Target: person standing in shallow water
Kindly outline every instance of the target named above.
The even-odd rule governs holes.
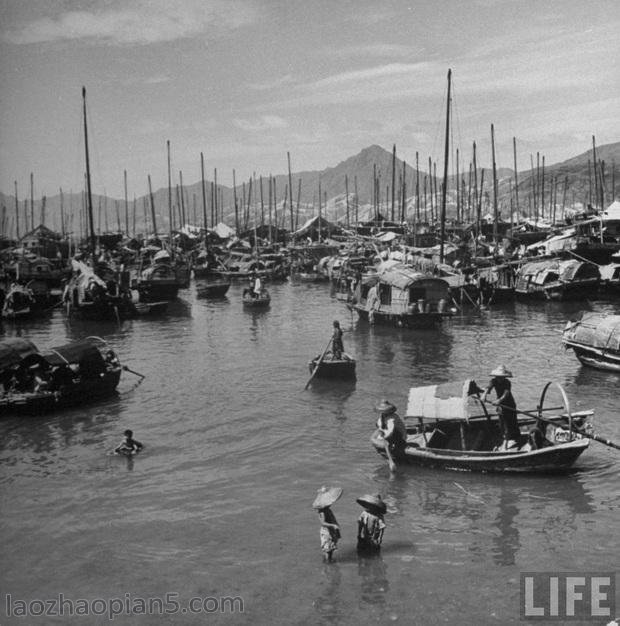
[[[380,550],[383,538],[384,531],[386,527],[384,520],[384,515],[387,509],[386,505],[379,494],[375,495],[363,495],[355,501],[362,506],[363,510],[358,519],[357,546],[358,552],[365,553],[375,553]]]
[[[337,319],[333,323],[332,346],[332,355],[334,360],[338,360],[342,359],[342,355],[344,351],[343,341],[342,340],[343,332]]]
[[[337,548],[337,543],[341,535],[340,528],[333,512],[330,507],[339,499],[342,494],[342,488],[336,487],[328,488],[323,486],[319,490],[312,507],[318,511],[320,522],[320,539],[323,556],[325,562],[331,562],[333,559],[333,553]]]

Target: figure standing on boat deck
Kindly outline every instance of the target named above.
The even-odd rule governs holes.
[[[482,402],[486,401],[487,395],[494,389],[498,398],[493,403],[497,408],[497,412],[504,440],[502,446],[505,450],[519,446],[520,433],[517,418],[516,407],[516,403],[511,391],[511,384],[508,379],[512,377],[512,373],[503,365],[500,365],[491,372],[492,378],[482,396]]]
[[[317,509],[321,525],[320,528],[320,534],[321,548],[326,562],[331,562],[333,557],[333,553],[337,548],[337,543],[341,536],[340,529],[334,514],[330,507],[339,499],[342,494],[342,488],[338,487],[334,487],[328,488],[323,486],[318,490],[318,494],[313,503],[313,508]]]
[[[387,509],[386,505],[379,494],[375,495],[365,495],[356,499],[356,502],[362,506],[363,510],[358,519],[357,548],[359,552],[368,553],[378,552],[380,549],[385,528],[384,515]]]
[[[258,298],[261,294],[262,290],[262,282],[260,276],[256,275],[255,274],[253,289],[253,293],[254,297]]]
[[[338,360],[342,359],[342,355],[344,351],[343,343],[342,338],[343,332],[341,328],[338,320],[333,321],[332,350],[333,359]]]
[[[143,444],[138,441],[133,439],[133,431],[129,429],[124,431],[124,437],[120,444],[115,448],[114,452],[118,454],[131,455],[135,454],[143,448]]]
[[[376,426],[381,431],[386,442],[391,452],[402,452],[406,445],[407,432],[405,423],[400,416],[396,413],[397,407],[384,398],[374,409],[380,413]]]

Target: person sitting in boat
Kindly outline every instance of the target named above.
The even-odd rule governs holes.
[[[363,510],[358,519],[357,546],[358,551],[364,553],[375,553],[380,550],[385,528],[384,515],[387,509],[385,504],[380,495],[365,495],[356,499],[356,502],[362,506]]]
[[[129,429],[124,431],[124,437],[120,444],[116,447],[114,451],[116,454],[133,455],[139,452],[143,448],[143,444],[133,438],[133,431]]]
[[[405,449],[406,443],[407,433],[405,424],[401,417],[396,413],[397,407],[384,398],[374,409],[380,413],[376,426],[382,434],[389,447],[390,451],[395,452],[400,452]]]
[[[482,402],[486,401],[487,396],[491,391],[495,390],[498,399],[492,403],[497,407],[497,411],[503,438],[503,442],[500,447],[501,450],[507,450],[519,446],[520,434],[518,423],[516,408],[516,403],[511,391],[511,384],[509,380],[513,374],[503,365],[499,365],[489,374],[493,377],[484,391],[482,397]]]
[[[341,360],[344,350],[342,338],[343,332],[341,328],[338,320],[334,320],[333,323],[332,348],[332,360]]]
[[[49,378],[47,374],[43,369],[38,363],[30,367],[32,371],[33,377],[33,390],[35,393],[49,389]]]

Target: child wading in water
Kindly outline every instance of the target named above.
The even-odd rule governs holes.
[[[136,454],[143,448],[143,444],[133,438],[133,431],[129,429],[124,431],[124,438],[114,451],[117,454],[121,454],[130,456]]]
[[[383,517],[387,509],[385,504],[380,495],[365,495],[355,500],[364,508],[360,515],[358,522],[357,548],[359,552],[366,553],[375,553],[379,551],[381,546],[385,525]]]
[[[333,553],[337,548],[337,543],[340,538],[340,528],[333,512],[330,507],[339,499],[342,494],[342,488],[337,487],[327,488],[323,486],[318,490],[318,494],[312,506],[318,510],[321,525],[320,530],[320,534],[321,548],[324,554],[324,559],[327,563],[332,561]]]

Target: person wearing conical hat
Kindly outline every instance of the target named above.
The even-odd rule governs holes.
[[[331,562],[333,558],[333,553],[337,548],[337,543],[341,535],[339,526],[334,514],[330,507],[341,497],[343,490],[339,487],[333,487],[329,488],[322,486],[318,491],[312,506],[318,511],[320,522],[320,540],[324,561]]]
[[[379,494],[374,495],[365,495],[356,499],[356,502],[362,506],[363,510],[358,519],[357,546],[358,551],[364,553],[373,553],[379,551],[382,543],[385,528],[384,515],[387,509],[386,505]]]
[[[482,396],[482,402],[486,401],[487,395],[494,390],[498,398],[493,403],[496,407],[503,438],[501,449],[508,450],[508,449],[518,447],[520,438],[516,408],[516,403],[511,391],[511,384],[509,379],[513,374],[502,364],[495,368],[490,374],[492,378]]]
[[[374,408],[380,414],[376,424],[377,428],[382,432],[384,438],[388,444],[391,452],[401,452],[404,448],[406,444],[407,433],[405,424],[401,417],[397,414],[397,407],[386,399],[382,399],[380,403]]]

